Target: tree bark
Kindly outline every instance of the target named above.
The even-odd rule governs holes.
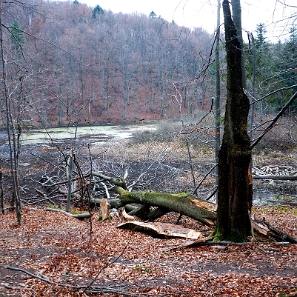
[[[242,78],[242,82],[243,88],[246,88],[246,81],[245,66],[245,62],[243,50],[243,42],[242,31],[242,27],[241,9],[240,0],[231,0],[232,11],[233,13],[233,18],[237,33],[237,37],[240,43],[241,47],[241,64]]]
[[[250,141],[247,131],[247,121],[249,110],[249,101],[243,89],[242,79],[241,58],[242,53],[240,43],[238,39],[236,28],[232,19],[228,0],[224,0],[223,3],[227,64],[227,98],[225,116],[223,141],[219,154],[218,172],[219,174],[217,226],[215,233],[215,240],[224,240],[236,242],[243,242],[251,232],[250,214],[252,203],[252,191],[251,180],[249,177],[249,166],[251,158]]]

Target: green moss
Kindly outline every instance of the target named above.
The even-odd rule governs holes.
[[[222,232],[220,230],[216,229],[213,233],[211,233],[210,237],[213,237],[213,241],[221,241],[222,239]]]
[[[226,238],[226,241],[236,242],[237,243],[244,242],[246,241],[246,237],[243,236],[239,234],[240,235],[233,234],[235,235],[231,235]]]
[[[58,209],[61,208],[57,205],[50,203],[49,203],[44,206],[47,208]]]
[[[147,266],[137,265],[136,265],[134,269],[137,271],[139,271],[143,273],[150,273],[152,270],[152,268]]]
[[[293,287],[292,292],[288,293],[284,292],[280,291],[282,292],[277,292],[276,296],[281,297],[283,297],[296,296],[297,290],[297,288],[294,289]]]
[[[75,215],[76,214],[80,214],[85,212],[83,211],[81,211],[77,209],[73,209],[72,208],[71,213]]]
[[[291,209],[289,207],[281,205],[277,206],[276,205],[275,210],[276,210],[280,212],[287,212]]]
[[[245,242],[247,238],[240,233],[236,232],[236,231],[229,235],[225,237],[223,237],[223,235],[221,231],[217,229],[211,234],[210,238],[211,237],[213,237],[213,241],[222,241],[239,242]],[[251,237],[252,235],[252,231],[251,229],[249,233]]]
[[[188,193],[182,192],[177,194],[173,194],[171,195],[179,198],[186,198],[190,195]]]
[[[254,234],[253,235],[253,231],[254,230],[250,229],[248,237],[249,236],[253,236]]]
[[[106,221],[110,221],[113,219],[109,216],[104,220]],[[102,221],[102,216],[100,215],[98,219],[98,221]]]

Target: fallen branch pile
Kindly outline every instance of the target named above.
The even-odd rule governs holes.
[[[216,222],[216,204],[200,199],[193,195],[188,193],[182,193],[174,194],[161,192],[145,191],[132,191],[132,186],[127,186],[124,178],[109,177],[99,172],[95,172],[89,173],[83,176],[83,180],[79,183],[88,186],[88,192],[81,189],[73,188],[72,194],[72,198],[81,202],[88,198],[89,205],[93,205],[108,207],[114,211],[121,208],[129,217],[133,216],[145,221],[154,221],[169,212],[175,212],[192,218],[208,226],[215,226]],[[297,239],[263,221],[252,219],[252,224],[255,231],[268,238],[284,242],[297,243]],[[50,190],[51,193],[57,192],[66,196],[69,191],[66,187],[61,187],[62,184],[67,185],[68,181],[53,183],[52,179],[48,177],[43,179],[43,185]],[[81,219],[90,217],[89,213],[75,215],[70,215]],[[149,226],[134,226],[134,230],[147,230]],[[157,232],[158,226],[150,226],[152,233]],[[101,210],[104,215],[104,219],[107,217],[106,210]],[[88,193],[87,198],[78,193],[80,193]],[[99,190],[102,196],[97,198]],[[78,184],[78,179],[74,180]],[[54,210],[59,211],[64,212],[60,210]],[[162,235],[162,232],[158,235]]]

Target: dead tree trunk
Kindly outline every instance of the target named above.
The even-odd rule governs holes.
[[[215,240],[226,240],[236,242],[244,242],[251,231],[250,216],[249,217],[252,203],[252,195],[251,180],[249,177],[249,166],[251,158],[250,141],[247,131],[247,121],[249,110],[249,101],[243,89],[242,79],[241,58],[241,46],[237,34],[236,28],[232,19],[228,0],[224,0],[223,5],[225,29],[225,34],[227,61],[227,97],[224,128],[224,132],[222,144],[219,154],[218,173],[219,173],[218,200],[217,227],[215,233]]]
[[[130,192],[120,187],[116,187],[116,191],[121,195],[117,198],[120,199],[123,204],[136,203],[146,204],[152,206],[156,206],[169,211],[173,211],[190,217],[199,221],[207,225],[214,225],[216,218],[216,205],[212,203],[200,199],[187,193],[171,194],[167,193],[153,192],[149,191],[145,192]]]

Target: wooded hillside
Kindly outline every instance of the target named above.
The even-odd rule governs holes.
[[[15,62],[10,70],[16,77],[12,78],[11,83],[23,83],[22,93],[24,98],[22,110],[26,122],[30,125],[42,124],[49,125],[66,125],[70,123],[97,123],[109,121],[131,121],[144,119],[157,119],[179,116],[181,111],[192,114],[197,110],[208,106],[212,90],[209,85],[209,81],[204,76],[204,70],[210,61],[209,56],[212,46],[212,36],[199,27],[193,31],[187,28],[178,26],[162,19],[147,15],[114,13],[101,9],[100,5],[93,9],[79,2],[53,2],[30,0],[27,6],[19,6],[5,3],[5,22],[8,27],[17,27],[15,36],[6,36],[15,47],[10,56]]]
[[[95,123],[180,118],[180,115],[195,115],[199,110],[208,109],[215,94],[214,35],[199,28],[193,30],[171,23],[149,12],[145,15],[141,14],[122,14],[104,10],[99,4],[93,8],[75,1],[61,1],[51,2],[40,0],[25,0],[21,2],[3,2],[2,14],[4,54],[7,58],[6,79],[10,99],[13,103],[12,114],[18,114],[17,122],[25,126],[77,125]],[[258,24],[255,37],[246,31],[250,43],[245,45],[247,86],[250,101],[257,99],[256,109],[261,115],[271,111],[276,111],[295,90],[292,86],[296,80],[296,27],[287,28],[288,39],[283,43],[271,44],[267,37],[264,24]],[[221,60],[222,92],[226,80],[225,59],[222,46]],[[285,88],[265,101],[261,97],[281,88]],[[5,125],[5,114],[1,114],[0,123]]]

